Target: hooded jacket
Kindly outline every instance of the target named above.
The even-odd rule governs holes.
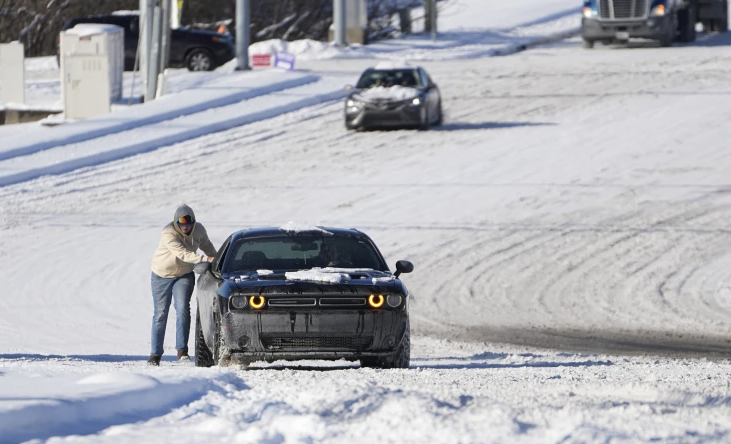
[[[152,272],[163,278],[172,278],[179,277],[192,272],[195,264],[207,260],[207,256],[216,256],[216,250],[211,242],[203,225],[196,221],[190,234],[186,235],[180,230],[175,221],[179,218],[188,215],[196,219],[192,209],[186,205],[182,205],[175,212],[173,221],[163,228],[158,246],[154,253],[152,263]],[[200,255],[196,253],[199,248],[206,255]]]

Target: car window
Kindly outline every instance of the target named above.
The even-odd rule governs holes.
[[[433,82],[431,82],[429,77],[423,69],[419,69],[420,77],[421,75],[421,80],[424,85],[428,85],[428,86],[432,85]]]
[[[230,244],[231,238],[230,236],[224,243],[215,258],[213,262],[211,267],[214,272],[220,273],[221,269],[221,265],[228,252]]]
[[[260,238],[246,238],[237,240],[233,244],[225,262],[225,272],[230,273],[249,271],[254,271],[259,269],[278,270],[296,270],[309,269],[317,267],[354,268],[365,268],[385,271],[387,270],[375,248],[367,240],[341,236],[284,235]]]
[[[398,69],[396,70],[369,70],[364,73],[359,80],[356,87],[360,89],[366,89],[374,87],[386,87],[399,86],[419,88],[425,85],[419,75],[417,70],[409,69]]]

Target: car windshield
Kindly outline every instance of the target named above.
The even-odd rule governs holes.
[[[365,239],[341,236],[285,235],[279,236],[256,238],[245,238],[237,240],[233,245],[225,261],[224,272],[231,273],[260,270],[300,270],[321,267],[372,269],[376,270],[387,271],[378,253],[373,245]]]
[[[387,87],[398,86],[418,88],[422,87],[417,71],[413,69],[397,69],[393,70],[369,70],[364,73],[358,82],[356,87],[360,89],[367,89],[375,87]]]

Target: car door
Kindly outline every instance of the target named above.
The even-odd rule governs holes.
[[[214,302],[217,297],[217,291],[223,281],[221,270],[222,265],[229,248],[231,237],[229,237],[219,250],[211,264],[208,272],[201,274],[197,283],[197,295],[196,299],[201,319],[201,324],[207,344],[212,350],[214,345],[213,340],[215,336],[214,307]]]

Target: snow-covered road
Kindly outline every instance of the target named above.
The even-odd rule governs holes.
[[[62,428],[50,442],[305,442],[636,442],[728,442],[731,431],[731,234],[730,127],[731,36],[711,36],[696,45],[662,49],[646,45],[582,50],[577,39],[507,57],[423,63],[442,90],[447,116],[445,126],[431,131],[345,132],[340,103],[320,105],[115,162],[0,188],[0,339],[0,386],[21,371],[50,379],[65,373],[129,372],[167,379],[166,374],[143,368],[149,344],[149,261],[161,227],[182,200],[191,205],[217,244],[236,229],[296,220],[362,229],[373,237],[392,266],[399,258],[413,261],[417,269],[403,279],[417,298],[412,306],[414,341],[412,368],[406,371],[353,369],[345,362],[328,371],[295,370],[237,372],[220,387],[161,416],[111,416],[83,429],[92,436],[67,438],[75,430]],[[314,61],[303,67],[355,77],[371,61]],[[165,361],[163,370],[179,375],[192,370]],[[44,358],[35,354],[69,355],[73,358]],[[0,390],[0,404],[14,401]]]

